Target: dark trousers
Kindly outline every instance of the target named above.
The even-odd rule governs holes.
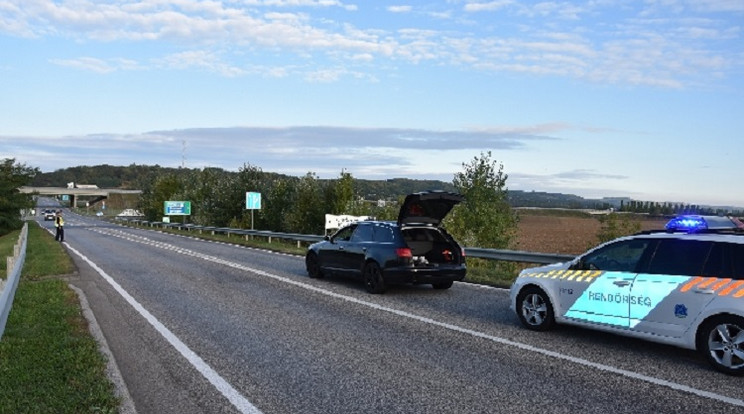
[[[57,228],[56,226],[56,231],[55,240],[60,242],[64,241],[64,230],[63,226],[58,226]]]

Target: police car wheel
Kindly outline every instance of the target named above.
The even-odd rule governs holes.
[[[552,305],[546,293],[539,288],[532,286],[524,288],[518,295],[517,298],[518,315],[521,322],[527,329],[538,331],[544,331],[552,328],[555,324],[555,320]]]
[[[727,315],[714,318],[705,323],[700,332],[700,340],[698,348],[704,353],[710,363],[719,371],[732,375],[744,375],[744,318],[731,315]]]

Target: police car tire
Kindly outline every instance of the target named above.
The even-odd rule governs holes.
[[[729,366],[721,362],[722,356],[721,351],[716,351],[711,348],[711,342],[720,340],[720,336],[717,329],[722,326],[727,325],[732,336],[739,334],[744,330],[744,318],[732,315],[721,315],[709,320],[700,329],[698,339],[698,348],[705,356],[713,367],[719,371],[731,375],[744,375],[744,359],[739,357],[734,359],[734,362]],[[729,346],[734,346],[738,348],[741,344],[730,343]]]
[[[516,301],[518,317],[523,325],[530,330],[539,331],[545,331],[554,327],[555,323],[554,311],[548,295],[541,289],[535,286],[528,286],[520,291],[517,297]],[[529,300],[530,303],[536,303],[540,305],[545,305],[544,314],[538,320],[534,321],[529,321],[525,315],[525,300]],[[527,310],[527,312],[534,312],[534,310]]]

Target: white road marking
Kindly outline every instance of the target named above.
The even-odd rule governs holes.
[[[399,310],[330,291],[278,275],[187,249],[178,247],[167,243],[155,241],[142,236],[136,236],[130,233],[108,230],[104,231],[94,230],[101,233],[111,235],[132,241],[161,248],[216,263],[276,280],[317,293],[359,305],[394,314],[403,317],[446,329],[535,353],[585,366],[672,389],[744,408],[744,400],[738,399],[665,380],[645,375],[635,372],[571,356],[561,354],[556,352],[492,335]],[[110,283],[115,283],[112,279]]]
[[[103,270],[80,252],[68,245],[68,248],[91,266],[105,280],[135,309],[198,371],[211,383],[216,387],[218,391],[230,401],[241,413],[250,414],[261,414],[261,411],[257,408],[243,396],[229,383],[224,379],[201,358],[186,345],[115,281]]]

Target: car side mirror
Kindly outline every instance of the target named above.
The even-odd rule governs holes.
[[[587,270],[586,267],[586,263],[582,260],[577,260],[576,262],[569,266],[569,270]]]

